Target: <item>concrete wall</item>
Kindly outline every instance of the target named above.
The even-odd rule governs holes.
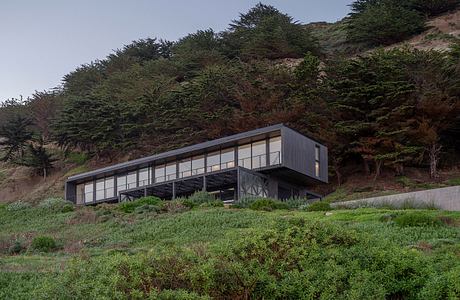
[[[398,207],[407,206],[407,205],[421,208],[433,206],[439,209],[453,211],[460,211],[460,186],[453,186],[450,187],[435,189],[399,194],[375,197],[357,200],[333,203],[332,206],[337,208],[344,207],[352,208],[357,207],[375,206],[376,207],[388,205]]]

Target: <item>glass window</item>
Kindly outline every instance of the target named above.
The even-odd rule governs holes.
[[[203,174],[205,170],[204,167],[205,166],[204,161],[204,155],[200,155],[202,156],[197,156],[192,158],[192,175],[194,175]]]
[[[165,165],[160,165],[155,167],[155,171],[154,173],[155,183],[162,182],[166,180],[165,177]]]
[[[216,151],[216,152],[209,153],[207,157],[207,172],[211,172],[220,170],[220,151]]]
[[[179,178],[191,176],[192,174],[191,169],[192,171],[192,163],[191,158],[187,158],[189,159],[185,159],[179,162]]]
[[[117,176],[117,193],[121,191],[123,191],[127,189],[126,184],[126,175],[121,175]]]
[[[166,180],[172,180],[177,178],[177,175],[176,162],[171,163],[167,164],[165,168],[165,172]]]
[[[254,169],[264,167],[266,166],[266,141],[264,140],[262,141],[252,143],[252,168]]]
[[[133,171],[135,172],[132,172],[128,173],[126,177],[127,189],[131,189],[137,187],[137,172]]]
[[[114,197],[114,177],[110,177],[105,179],[105,198],[109,198]]]
[[[76,203],[79,204],[83,204],[84,202],[85,185],[83,184],[78,184],[76,187]]]
[[[248,169],[251,169],[251,145],[249,144],[245,145],[243,145],[238,147],[238,165],[244,167]]]
[[[280,136],[276,137],[270,138],[269,142],[270,160],[270,165],[276,165],[281,164],[281,137]]]
[[[139,170],[139,186],[143,186],[148,185],[150,184],[149,177],[150,168],[144,168]]]
[[[96,181],[96,200],[101,200],[105,198],[105,180],[104,178]]]
[[[320,147],[317,145],[315,145],[315,176],[318,177],[320,176]]]
[[[234,159],[235,161],[234,155],[235,157],[234,149],[232,148],[228,149],[225,149],[221,151],[221,160],[220,165],[221,163],[221,169],[231,168],[235,166]]]
[[[86,183],[84,189],[85,193],[84,197],[85,203],[93,202],[94,199],[93,194],[94,190],[94,186],[93,182],[89,182],[91,183]]]

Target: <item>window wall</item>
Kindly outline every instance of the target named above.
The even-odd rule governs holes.
[[[236,165],[250,169],[256,169],[265,167],[268,165],[276,165],[281,164],[281,137],[279,136],[234,147],[227,148],[202,155],[195,156],[176,161],[158,165],[151,167],[145,167],[138,170],[116,176],[116,180],[113,176],[77,185],[77,203],[88,203],[114,197],[121,192],[138,187],[146,186],[171,180],[213,172],[235,167]],[[315,174],[319,177],[319,147],[315,147]],[[238,156],[238,161],[236,161],[236,153]]]
[[[279,135],[278,137],[274,137],[269,139],[269,164],[272,165],[276,165],[281,164],[281,138]]]
[[[84,202],[86,203],[90,203],[94,201],[94,183],[92,182],[88,182],[90,183],[85,183],[84,188]]]
[[[197,175],[205,173],[205,156],[203,155],[199,156],[197,156],[192,158],[192,175]]]
[[[139,170],[139,186],[145,186],[150,184],[150,176],[151,170],[148,166],[148,168],[144,168]]]
[[[320,176],[320,147],[317,145],[315,145],[315,176],[318,177]]]

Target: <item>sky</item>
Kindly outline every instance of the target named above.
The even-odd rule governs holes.
[[[232,19],[236,19],[240,13],[244,13],[260,1],[236,0],[79,0],[0,0],[0,102],[10,98],[28,97],[36,91],[43,91],[59,86],[63,76],[82,64],[104,58],[114,50],[141,38],[154,37],[170,40],[176,40],[194,31],[211,28],[217,31],[225,30]],[[272,5],[302,23],[321,21],[334,22],[344,17],[349,11],[349,5],[353,0],[285,0],[267,1],[261,3]]]

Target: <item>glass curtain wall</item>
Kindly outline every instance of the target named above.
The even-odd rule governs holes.
[[[127,189],[131,189],[137,187],[137,172],[135,171],[127,174],[126,179]]]
[[[105,178],[105,198],[109,198],[114,197],[114,177],[108,177],[110,178]]]
[[[281,164],[281,137],[280,136],[276,137],[270,138],[269,143],[269,161],[270,165],[276,165]]]
[[[262,141],[252,143],[252,168],[255,169],[263,167],[265,167],[267,158],[266,155],[266,141],[264,140]]]
[[[197,156],[192,158],[192,175],[196,175],[203,174],[205,171],[205,164],[204,155],[200,155],[202,156]]]
[[[143,186],[151,184],[150,183],[150,167],[146,168],[144,168],[139,170],[139,186]]]
[[[192,162],[191,158],[186,159],[182,160],[179,163],[179,178],[187,177],[192,175]]]
[[[243,145],[238,147],[238,165],[245,168],[250,169],[252,168],[251,155],[251,144],[246,144],[248,145]]]
[[[207,156],[207,172],[212,172],[220,170],[220,151],[216,151],[216,152],[209,153]]]
[[[154,178],[154,182],[156,183],[160,182],[164,182],[166,180],[165,173],[165,165],[158,165],[160,166],[155,166]]]
[[[221,161],[220,163],[221,169],[233,168],[235,165],[235,152],[234,148],[228,148],[230,149],[225,149],[221,151]]]
[[[165,171],[166,180],[172,180],[177,178],[177,171],[176,162],[172,162],[174,163],[170,163],[166,164]]]
[[[78,184],[76,187],[76,204],[83,204],[84,202],[85,185],[83,184]]]
[[[88,182],[90,183],[85,183],[84,190],[84,199],[85,203],[89,203],[94,201],[94,183],[92,182]]]

